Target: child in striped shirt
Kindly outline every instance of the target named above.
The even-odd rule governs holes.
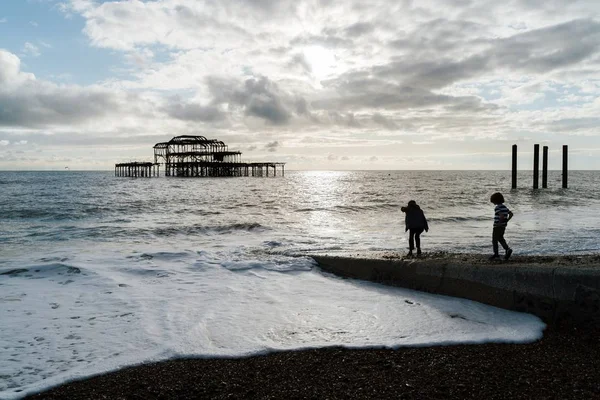
[[[505,251],[504,259],[508,260],[513,251],[508,245],[504,237],[504,235],[508,221],[513,217],[513,213],[504,204],[504,196],[498,192],[491,195],[490,201],[495,204],[495,214],[494,219],[492,240],[494,253],[490,258],[490,260],[499,259],[499,248],[498,243],[501,244]]]

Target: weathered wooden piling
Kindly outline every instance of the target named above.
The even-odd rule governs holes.
[[[538,189],[539,187],[539,144],[534,144],[533,165],[533,189]]]
[[[548,168],[548,146],[543,146],[542,161],[542,188],[547,188]]]
[[[567,145],[563,145],[563,149],[562,168],[562,188],[567,188],[568,186],[568,147]]]
[[[517,187],[517,146],[515,143],[512,147],[512,189],[516,189]]]

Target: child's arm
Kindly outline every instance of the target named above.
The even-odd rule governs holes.
[[[512,219],[513,215],[514,215],[512,211],[509,210],[508,212],[508,216],[507,221],[510,221]]]

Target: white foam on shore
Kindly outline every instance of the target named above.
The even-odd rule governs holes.
[[[99,248],[96,254],[61,260],[49,259],[36,265],[22,265],[11,273],[3,266],[0,277],[0,397],[4,399],[18,398],[72,380],[136,364],[176,357],[197,356],[230,357],[280,350],[335,346],[361,347],[382,346],[388,347],[491,342],[529,342],[540,338],[545,325],[536,317],[483,305],[472,301],[423,293],[365,282],[343,279],[320,272],[309,258],[250,258],[243,248],[237,252],[217,253],[180,249],[169,251],[151,249],[124,256]]]

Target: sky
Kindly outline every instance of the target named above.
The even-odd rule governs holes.
[[[560,169],[562,146],[568,144],[570,169],[600,169],[600,2],[596,0],[383,0],[362,1],[304,0],[155,0],[151,1],[47,0],[1,0],[0,5],[0,170],[111,170],[117,162],[153,160],[153,145],[179,135],[199,135],[224,141],[231,150],[242,151],[242,160],[286,162],[286,170],[510,169],[512,143],[519,146],[519,169],[532,169],[533,144],[549,147],[549,169]]]

